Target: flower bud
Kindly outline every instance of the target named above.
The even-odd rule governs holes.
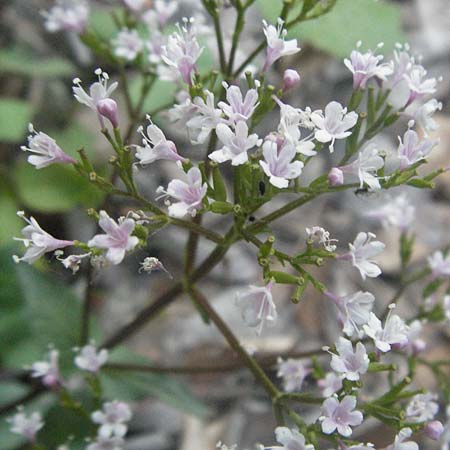
[[[283,80],[283,90],[285,91],[293,88],[298,86],[300,82],[301,78],[299,73],[296,71],[292,69],[288,69],[284,71]]]
[[[433,440],[439,440],[444,430],[443,424],[439,421],[435,420],[430,422],[424,427],[424,431],[427,436],[428,437]]]
[[[117,128],[119,124],[118,109],[116,101],[110,98],[106,98],[101,100],[97,102],[97,110],[100,115],[108,119],[112,123],[113,128]]]
[[[339,186],[343,184],[344,183],[344,179],[342,170],[336,167],[331,169],[328,175],[328,180],[330,185],[333,186]]]

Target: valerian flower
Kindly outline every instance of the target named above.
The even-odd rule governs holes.
[[[428,257],[427,261],[430,268],[432,272],[432,277],[435,278],[440,278],[438,277],[446,278],[450,277],[450,253],[445,256],[442,251],[438,250]]]
[[[444,427],[442,423],[441,422],[437,420],[433,420],[433,421],[427,423],[425,427],[424,428],[424,432],[426,436],[433,440],[438,441],[441,437],[444,431]]]
[[[247,151],[261,144],[262,140],[258,138],[257,134],[248,134],[248,127],[245,121],[240,121],[235,125],[235,129],[234,131],[228,126],[223,123],[219,123],[216,128],[216,133],[223,146],[222,148],[213,152],[209,156],[210,159],[218,163],[221,163],[230,160],[233,166],[242,165],[248,161],[248,156]]]
[[[74,361],[76,365],[79,369],[94,373],[97,373],[102,366],[107,362],[108,356],[108,350],[104,349],[100,349],[98,352],[94,344],[89,344],[80,349],[80,350]]]
[[[414,65],[412,69],[402,77],[406,80],[410,93],[409,98],[406,105],[410,105],[411,103],[425,95],[432,94],[436,93],[436,86],[437,82],[436,78],[426,78],[427,72],[423,66],[419,65]]]
[[[177,11],[178,7],[178,2],[173,0],[169,1],[161,0],[156,0],[152,2],[152,8],[145,11],[142,17],[142,21],[148,25],[150,29],[164,28],[171,16]]]
[[[207,184],[202,182],[202,176],[200,170],[196,167],[192,167],[187,173],[187,182],[177,179],[170,181],[166,190],[161,186],[157,189],[157,193],[162,194],[157,198],[171,197],[179,201],[171,204],[167,199],[167,203],[169,206],[169,215],[178,218],[182,218],[188,214],[194,217],[199,209],[201,209],[203,205],[203,198],[205,197],[207,190]]]
[[[141,53],[144,48],[144,43],[136,30],[122,29],[118,34],[112,41],[114,52],[116,56],[123,59],[127,61],[131,61],[135,60],[137,56]]]
[[[300,51],[296,38],[286,41],[287,30],[284,27],[284,21],[280,18],[278,18],[276,28],[274,25],[270,25],[265,21],[263,19],[263,29],[267,42],[267,53],[263,71],[267,70],[275,61],[284,56],[293,55]]]
[[[309,243],[316,243],[323,246],[327,251],[332,252],[336,251],[336,246],[334,243],[339,241],[336,239],[330,239],[330,233],[323,228],[318,226],[314,226],[311,228],[305,228],[308,238]]]
[[[437,130],[438,126],[436,122],[432,116],[438,111],[442,110],[442,103],[437,100],[433,98],[429,100],[425,103],[421,105],[414,111],[413,116],[414,119],[426,134]]]
[[[132,413],[127,403],[117,401],[103,403],[102,410],[94,411],[91,416],[93,422],[100,425],[98,431],[98,435],[102,437],[110,437],[114,436],[119,437],[124,437],[127,431],[127,427],[126,423],[131,419]]]
[[[281,450],[314,450],[314,446],[311,444],[307,444],[304,436],[298,430],[294,429],[290,429],[286,427],[277,427],[275,430],[275,435],[277,442],[281,444],[281,447],[275,446],[270,448]]]
[[[31,367],[31,377],[36,378],[40,378],[43,385],[47,387],[52,388],[56,387],[60,385],[62,381],[59,369],[59,365],[58,361],[59,357],[59,352],[54,349],[49,352],[48,360],[34,362]]]
[[[378,220],[381,222],[384,228],[396,227],[405,233],[409,229],[413,222],[415,217],[415,207],[410,202],[408,198],[404,193],[394,198],[387,197],[381,206],[366,213],[365,216]]]
[[[146,6],[147,2],[147,0],[122,0],[126,7],[128,7],[131,11],[135,12],[139,12],[143,10]]]
[[[412,69],[415,65],[415,57],[410,54],[410,49],[409,44],[403,44],[397,43],[394,52],[394,58],[392,62],[393,70],[391,85],[393,88],[399,83],[403,81],[406,74],[409,74]]]
[[[408,340],[406,344],[400,348],[409,355],[417,355],[425,350],[427,345],[425,341],[420,337],[422,333],[423,327],[421,320],[414,320],[409,324],[409,328],[407,338]]]
[[[403,137],[403,141],[399,136],[398,157],[400,161],[400,169],[403,170],[415,163],[422,160],[428,156],[432,149],[436,146],[437,142],[428,138],[420,140],[418,134],[413,130],[407,130]]]
[[[58,249],[64,248],[73,245],[74,241],[56,239],[51,235],[42,229],[34,217],[26,218],[24,211],[20,211],[16,214],[29,224],[21,230],[24,238],[14,238],[15,240],[22,241],[27,249],[23,257],[19,257],[15,254],[13,258],[15,262],[23,261],[32,264],[38,259],[46,253],[52,252]]]
[[[137,237],[132,235],[135,225],[134,219],[121,217],[116,223],[106,212],[102,210],[99,214],[99,225],[102,230],[105,231],[105,234],[97,234],[88,242],[88,246],[107,250],[106,255],[106,259],[111,263],[115,265],[120,264],[124,258],[127,251],[131,251],[135,248],[139,241]]]
[[[93,254],[91,252],[83,254],[76,254],[70,255],[64,258],[62,257],[64,252],[58,249],[55,253],[56,258],[60,261],[65,268],[71,270],[73,274],[76,274],[79,270],[82,260],[89,257]]]
[[[311,369],[305,365],[303,361],[296,359],[289,358],[286,360],[279,358],[277,362],[277,369],[278,367],[277,376],[283,379],[284,391],[288,392],[301,391],[304,380],[309,374],[311,371]]]
[[[272,295],[273,281],[270,281],[266,286],[262,287],[254,286],[250,286],[244,291],[236,293],[236,305],[240,308],[242,318],[248,327],[257,327],[257,333],[260,334],[266,322],[270,325],[276,321],[277,317],[276,307]]]
[[[249,89],[244,97],[239,87],[233,85],[229,86],[225,82],[223,85],[226,90],[226,99],[228,103],[222,101],[218,103],[218,106],[233,125],[240,121],[247,121],[253,114],[258,104],[258,94],[256,89]]]
[[[375,257],[384,250],[385,246],[381,241],[371,240],[377,237],[372,233],[359,232],[353,243],[349,243],[349,252],[337,257],[338,259],[351,261],[352,265],[359,270],[362,278],[366,280],[366,277],[375,278],[381,274],[381,270],[375,262],[371,258]]]
[[[324,144],[330,142],[329,148],[331,153],[334,151],[334,143],[336,139],[343,139],[351,135],[350,129],[354,127],[358,119],[357,113],[353,111],[349,112],[339,102],[333,101],[326,106],[324,113],[318,111],[311,113],[311,119],[317,128],[315,132],[315,139]]]
[[[292,89],[296,87],[300,84],[301,79],[300,75],[296,70],[290,69],[286,69],[283,74],[283,88],[282,86],[283,91],[286,91]]]
[[[342,376],[337,375],[335,372],[328,372],[325,376],[325,378],[318,380],[318,385],[321,390],[322,388],[322,396],[325,398],[331,397],[335,393],[342,389],[343,385],[343,381]]]
[[[351,381],[355,381],[359,380],[361,375],[367,372],[369,365],[369,358],[366,350],[363,344],[359,341],[356,345],[356,349],[354,352],[352,342],[342,337],[335,343],[337,354],[332,353],[331,368],[337,372],[341,373],[347,379]]]
[[[264,160],[260,161],[260,164],[264,172],[269,178],[269,182],[274,186],[281,189],[288,187],[289,180],[299,177],[305,164],[300,161],[293,161],[297,153],[295,147],[288,143],[279,146],[276,142],[268,138],[263,145],[263,152]]]
[[[33,155],[28,156],[27,161],[38,169],[41,169],[55,163],[64,164],[75,164],[77,161],[68,155],[59,147],[54,139],[42,132],[36,132],[34,129],[32,124],[29,124],[29,130],[30,134],[27,139],[28,141],[28,146],[21,146],[21,150],[30,152]]]
[[[55,32],[64,30],[67,31],[73,31],[77,33],[81,33],[84,32],[89,16],[89,5],[87,1],[83,0],[56,0],[55,4],[49,11],[45,11],[42,13],[45,19],[45,27],[48,32]]]
[[[437,414],[439,409],[439,405],[437,401],[438,398],[436,394],[430,393],[426,393],[424,394],[418,394],[413,397],[408,404],[406,408],[406,418],[408,422],[417,423],[426,422],[432,420]]]
[[[419,450],[418,444],[412,441],[405,441],[412,436],[412,430],[409,428],[404,428],[396,435],[394,443],[388,446],[385,450]]]
[[[172,278],[172,276],[159,259],[155,257],[147,257],[140,263],[141,267],[139,269],[139,273],[144,272],[148,274],[150,274],[155,271],[161,271],[165,273],[171,278]]]
[[[10,432],[21,435],[27,439],[30,443],[34,443],[36,439],[36,435],[39,430],[45,425],[42,419],[42,415],[38,412],[34,412],[27,416],[24,412],[20,411],[12,417],[7,419],[10,425]]]
[[[355,410],[357,399],[353,396],[345,396],[341,402],[335,397],[327,398],[322,405],[322,415],[320,419],[321,421],[322,432],[326,434],[332,434],[335,430],[344,437],[349,437],[352,433],[352,426],[356,426],[361,424],[363,420],[363,414],[359,411]]]

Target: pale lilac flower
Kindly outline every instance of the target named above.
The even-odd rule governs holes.
[[[36,132],[34,129],[32,124],[29,124],[28,146],[21,146],[21,150],[30,152],[33,155],[28,156],[27,161],[38,169],[41,169],[55,163],[66,164],[75,164],[77,161],[68,155],[59,147],[54,139],[42,132]]]
[[[338,318],[343,327],[343,332],[350,337],[356,332],[357,336],[361,334],[360,327],[369,321],[375,298],[370,292],[357,291],[356,293],[342,296],[338,296],[329,292],[325,292],[325,295],[331,299],[335,304],[338,310]]]
[[[419,125],[425,133],[436,131],[439,128],[436,122],[432,117],[436,111],[442,110],[442,103],[437,100],[433,98],[429,100],[424,104],[419,106],[413,114],[413,118]]]
[[[267,70],[275,61],[284,56],[293,55],[300,51],[296,38],[286,41],[285,38],[287,34],[287,30],[283,27],[284,21],[280,18],[278,18],[276,28],[274,25],[270,25],[263,19],[263,29],[267,42],[267,53],[263,71]]]
[[[144,47],[144,43],[138,33],[136,29],[130,30],[125,28],[120,31],[116,37],[112,42],[114,53],[117,57],[121,58],[127,61],[131,61],[135,60],[137,56],[141,53]]]
[[[276,446],[271,448],[279,450],[314,450],[314,446],[310,444],[306,444],[305,438],[298,430],[294,429],[290,429],[286,427],[277,427],[275,430],[276,441],[281,444],[281,447]]]
[[[393,88],[399,83],[404,80],[404,76],[409,73],[415,65],[415,57],[409,54],[410,50],[409,44],[402,45],[398,42],[394,51],[394,58],[392,62],[393,74],[391,84]]]
[[[111,437],[107,437],[97,436],[94,442],[93,442],[86,447],[86,450],[123,450],[123,446],[125,445],[125,441],[120,437],[115,436]]]
[[[342,389],[343,385],[342,377],[333,372],[330,372],[326,374],[325,378],[318,380],[318,385],[322,391],[322,396],[326,398],[331,396],[335,393]]]
[[[108,98],[104,98],[106,99],[99,100],[97,104],[97,111],[100,116],[105,118],[109,120],[113,128],[118,128],[119,124],[119,120],[118,107],[117,103],[114,99]],[[102,126],[103,128],[103,122],[101,122]]]
[[[301,391],[304,380],[309,374],[312,370],[304,364],[301,360],[295,359],[290,358],[286,360],[279,358],[277,362],[277,376],[283,379],[284,390],[287,392]]]
[[[386,246],[381,242],[371,240],[377,237],[372,233],[359,232],[353,243],[349,243],[350,252],[336,257],[339,259],[351,261],[352,265],[360,271],[361,276],[365,281],[366,277],[375,278],[381,274],[381,270],[375,262],[370,259],[382,252]]]
[[[438,250],[431,255],[427,258],[428,264],[432,272],[432,277],[434,278],[441,277],[445,278],[450,277],[450,253],[445,256],[442,251]]]
[[[437,82],[436,78],[426,78],[427,72],[422,65],[415,65],[408,73],[404,74],[404,78],[406,81],[409,88],[410,92],[409,98],[406,105],[412,104],[411,103],[424,95],[433,94],[436,92],[436,86]]]
[[[65,258],[62,258],[64,252],[58,249],[55,253],[56,258],[61,262],[66,269],[71,269],[73,274],[78,273],[82,260],[91,256],[91,252],[83,254],[76,254],[70,255]]]
[[[83,0],[56,0],[55,4],[49,11],[45,11],[42,13],[45,19],[45,29],[50,32],[55,32],[63,30],[68,31],[73,31],[77,33],[83,33],[87,24],[89,16],[89,5],[87,1]]]
[[[160,128],[152,122],[149,116],[146,116],[150,123],[146,129],[146,134],[144,133],[142,125],[137,130],[142,136],[142,146],[136,145],[136,157],[142,166],[152,163],[157,160],[167,160],[184,162],[187,160],[178,154],[175,143],[171,140],[167,140],[164,134]]]
[[[175,97],[178,103],[174,104],[172,108],[167,111],[167,115],[170,121],[179,123],[180,127],[185,127],[188,121],[196,115],[198,108],[192,101],[188,92],[181,90],[175,95]]]
[[[48,360],[34,362],[31,367],[31,377],[36,378],[41,378],[42,384],[47,387],[52,388],[56,387],[61,384],[62,381],[59,369],[58,358],[59,360],[59,352],[56,350],[51,350],[48,356]]]
[[[435,417],[438,412],[439,408],[439,404],[437,402],[437,394],[427,393],[425,394],[418,394],[413,397],[408,404],[406,408],[406,418],[408,422],[417,423],[426,422],[431,420]]]
[[[370,143],[365,146],[363,150],[358,153],[358,158],[351,163],[338,168],[345,174],[349,174],[358,177],[360,184],[360,189],[366,184],[370,189],[374,190],[382,188],[376,175],[377,171],[384,166],[384,159],[379,155],[379,151],[376,144]]]
[[[353,73],[353,90],[361,89],[365,89],[367,83],[371,78],[375,78],[379,81],[386,81],[387,77],[392,74],[393,70],[392,65],[388,63],[381,63],[384,57],[380,55],[375,54],[372,50],[362,53],[358,50],[353,50],[350,55],[350,59],[344,59],[344,63],[348,69]],[[360,41],[357,45],[358,49],[361,45]]]
[[[344,176],[343,172],[340,168],[336,167],[335,167],[330,170],[330,171],[328,175],[328,181],[331,187],[332,186],[340,186],[344,184]]]
[[[356,426],[361,424],[363,420],[363,416],[360,411],[354,410],[356,406],[357,400],[355,396],[345,396],[341,402],[335,397],[327,398],[322,405],[322,413],[321,422],[322,432],[326,434],[332,434],[335,430],[344,437],[349,437],[352,433],[352,426]]]
[[[259,162],[265,173],[269,178],[269,182],[274,186],[281,189],[288,187],[289,180],[299,177],[305,164],[300,161],[294,161],[297,153],[295,147],[287,143],[279,147],[273,140],[267,139],[263,145],[263,152],[264,160]]]
[[[238,292],[236,296],[236,305],[240,308],[242,318],[248,327],[257,327],[257,333],[260,334],[266,322],[270,325],[274,323],[277,317],[276,307],[273,301],[272,293],[273,281],[270,281],[266,286],[262,287],[254,286],[250,285],[245,291]]]
[[[162,59],[175,74],[179,74],[185,83],[189,85],[192,84],[192,79],[193,73],[196,69],[196,63],[203,50],[198,43],[195,30],[193,26],[193,19],[188,19],[184,18],[182,27],[177,23],[177,31],[173,32],[168,38],[167,44],[162,47]]]
[[[24,412],[20,411],[12,417],[6,420],[10,423],[10,432],[21,435],[27,439],[31,443],[35,442],[37,432],[44,426],[44,422],[42,420],[42,415],[38,412],[34,412],[27,416]]]
[[[142,17],[142,21],[147,24],[150,29],[157,29],[158,27],[161,29],[165,26],[170,18],[178,9],[178,5],[177,1],[171,0],[167,1],[163,0],[154,0],[152,3],[152,8],[148,10],[144,13]]]
[[[126,403],[118,401],[104,403],[101,410],[94,411],[91,416],[93,422],[100,425],[98,432],[99,436],[108,438],[113,436],[120,437],[124,437],[127,431],[127,426],[125,423],[131,419],[132,414],[130,408]]]
[[[414,221],[415,215],[415,207],[410,202],[408,198],[404,193],[394,198],[388,197],[381,206],[366,213],[365,216],[378,220],[381,222],[384,228],[388,229],[392,227],[397,227],[403,232],[407,231]]]
[[[403,136],[403,140],[399,137],[398,157],[400,161],[400,169],[403,170],[415,163],[426,158],[436,144],[438,142],[427,138],[420,140],[418,134],[413,130],[407,130]]]
[[[347,108],[343,108],[340,103],[333,101],[326,106],[324,113],[318,111],[311,113],[311,119],[317,128],[315,132],[315,139],[324,144],[330,142],[329,148],[331,153],[334,151],[334,143],[336,139],[343,139],[351,135],[351,131],[347,131],[356,125],[358,118],[357,112],[352,111],[347,113]]]
[[[300,74],[295,70],[291,69],[286,69],[283,74],[283,88],[282,86],[283,91],[286,91],[294,88],[298,86],[301,80]]]
[[[404,428],[396,435],[394,443],[388,446],[385,450],[419,450],[418,444],[412,441],[405,441],[412,436],[412,430],[409,428]]]
[[[223,146],[222,148],[213,152],[209,156],[210,159],[218,163],[225,162],[231,160],[231,164],[234,166],[242,165],[248,161],[248,156],[247,151],[261,144],[262,140],[258,138],[257,134],[248,135],[248,127],[245,121],[240,121],[235,125],[235,129],[234,131],[228,126],[223,123],[219,123],[216,128],[216,132],[218,139],[222,142]]]
[[[117,265],[121,263],[125,256],[126,252],[134,249],[139,242],[138,237],[132,235],[135,225],[135,221],[130,218],[119,218],[118,222],[114,221],[103,209],[99,214],[99,226],[107,234],[98,234],[88,241],[88,246],[91,247],[106,249],[106,259],[112,264]]]
[[[363,326],[366,335],[374,341],[376,348],[382,352],[387,352],[391,350],[392,345],[403,346],[407,344],[409,327],[405,323],[398,315],[394,315],[389,312],[383,328],[382,322],[377,318],[375,314],[371,312],[369,320],[367,324]]]
[[[249,89],[243,98],[242,93],[238,86],[229,86],[225,83],[222,83],[226,90],[226,98],[228,103],[223,102],[219,102],[218,106],[233,124],[235,124],[240,121],[246,121],[251,117],[259,103],[258,102],[258,94],[256,89]]]
[[[435,420],[428,423],[427,424],[424,428],[424,432],[430,439],[438,441],[441,437],[444,431],[444,427],[442,423],[437,420]]]
[[[412,355],[416,355],[424,351],[426,347],[426,342],[422,339],[420,337],[423,328],[421,320],[415,320],[409,324],[409,329],[407,337],[408,341],[406,345],[402,348],[407,354]]]
[[[336,251],[336,246],[334,243],[339,241],[336,239],[330,239],[330,233],[323,228],[318,226],[314,226],[311,228],[306,227],[305,230],[308,236],[307,239],[310,243],[316,243],[324,246],[325,250],[332,252]]]
[[[332,353],[332,359],[330,365],[333,370],[342,374],[347,379],[351,381],[355,381],[359,380],[361,375],[367,372],[369,365],[369,358],[366,350],[363,344],[359,341],[356,345],[356,349],[354,352],[352,342],[342,337],[341,336],[336,344],[335,343],[337,354]]]
[[[145,44],[148,52],[148,59],[150,63],[155,64],[161,64],[162,60],[163,47],[167,40],[167,37],[161,33],[159,31],[155,30]]]
[[[90,344],[83,347],[75,358],[75,364],[79,369],[94,373],[97,373],[102,366],[107,362],[108,356],[108,350],[104,349],[97,350],[94,344]]]
[[[198,210],[202,208],[203,204],[203,198],[205,197],[207,190],[207,184],[202,182],[202,176],[200,170],[196,167],[192,167],[187,173],[187,183],[181,180],[177,179],[170,181],[166,192],[161,186],[157,189],[157,193],[163,193],[159,198],[169,196],[179,201],[178,202],[169,204],[169,215],[173,217],[180,218],[188,214],[192,216],[195,216]]]
[[[50,252],[73,245],[74,241],[56,239],[51,235],[42,229],[35,219],[31,217],[27,219],[23,211],[19,211],[17,215],[26,221],[28,225],[22,229],[22,234],[25,238],[13,238],[18,241],[22,241],[27,249],[24,256],[20,258],[15,254],[13,258],[16,263],[22,261],[32,264],[43,255]]]

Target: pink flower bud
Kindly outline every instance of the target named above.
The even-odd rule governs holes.
[[[424,428],[424,432],[430,439],[435,440],[439,440],[444,430],[443,424],[439,421],[435,420],[428,423]]]
[[[300,74],[296,71],[292,69],[288,69],[284,71],[283,80],[283,90],[285,91],[291,89],[295,87],[299,84],[301,79]]]
[[[119,123],[118,114],[118,109],[116,101],[110,98],[106,98],[101,100],[97,104],[97,110],[100,115],[108,119],[111,123],[114,128],[117,128]]]
[[[328,180],[330,185],[333,186],[339,186],[343,184],[344,183],[344,179],[342,170],[336,167],[331,169],[328,175]]]

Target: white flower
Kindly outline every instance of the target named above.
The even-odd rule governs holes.
[[[244,291],[237,293],[236,298],[236,304],[241,310],[241,316],[245,323],[249,327],[257,327],[257,333],[260,334],[266,322],[269,324],[273,324],[277,317],[276,307],[273,301],[272,293],[273,281],[270,281],[266,286],[262,287],[253,286],[251,285]]]
[[[285,361],[279,358],[277,362],[278,371],[277,372],[277,376],[283,379],[284,389],[287,393],[288,392],[300,391],[302,387],[304,379],[311,371],[311,369],[307,368],[304,363],[300,360],[290,358]]]
[[[322,390],[322,396],[326,398],[331,396],[342,388],[343,386],[342,376],[338,376],[335,372],[330,372],[326,374],[325,378],[318,380],[318,385]]]
[[[223,102],[219,102],[218,105],[231,122],[233,125],[240,121],[246,121],[251,117],[259,103],[258,102],[258,94],[256,89],[249,89],[243,98],[242,93],[238,86],[229,86],[225,83],[222,83],[226,90],[226,98],[228,103]]]
[[[34,412],[27,416],[24,412],[20,411],[12,417],[6,420],[10,423],[10,432],[21,435],[27,439],[30,443],[34,443],[37,433],[44,425],[41,414],[38,412]]]
[[[173,277],[172,276],[157,257],[147,257],[140,263],[141,267],[139,269],[139,273],[144,272],[150,274],[154,271],[160,271],[164,272],[171,278]]]
[[[343,437],[349,437],[352,433],[352,426],[356,426],[361,424],[363,420],[363,414],[359,411],[355,411],[357,400],[355,396],[345,396],[341,402],[336,398],[332,397],[325,400],[322,406],[322,415],[320,419],[322,422],[322,432],[326,434],[332,434],[336,429]]]
[[[72,270],[73,275],[79,271],[80,265],[83,259],[91,256],[91,252],[83,254],[76,254],[70,255],[65,258],[62,258],[63,252],[64,251],[58,250],[55,253],[56,258],[61,262],[66,269]]]
[[[331,153],[334,151],[334,143],[336,139],[343,139],[351,135],[351,131],[347,131],[355,125],[358,119],[357,113],[353,111],[347,113],[347,109],[342,107],[340,103],[333,101],[326,106],[324,114],[319,111],[314,112],[310,115],[312,121],[318,129],[315,133],[315,139],[324,144],[330,142],[329,148]]]
[[[359,341],[356,345],[356,349],[354,352],[352,342],[342,337],[341,337],[335,345],[338,354],[332,353],[331,368],[337,372],[343,374],[344,378],[353,381],[359,380],[361,375],[367,372],[370,362],[364,345]]]
[[[412,130],[407,130],[403,137],[403,141],[399,136],[398,157],[400,161],[400,169],[404,169],[417,162],[426,158],[436,144],[438,143],[428,138],[420,140],[416,132]]]
[[[313,243],[316,242],[320,245],[322,244],[327,251],[332,252],[336,251],[336,245],[333,243],[339,240],[330,238],[330,233],[323,228],[318,226],[314,226],[311,228],[307,228],[305,229],[308,236],[307,240]]]
[[[396,227],[405,232],[410,227],[414,220],[415,216],[415,207],[410,202],[408,198],[404,193],[394,198],[387,197],[381,206],[364,214],[368,217],[381,221],[384,228]]]
[[[122,29],[118,34],[116,38],[112,42],[114,49],[114,54],[118,57],[124,59],[128,61],[133,61],[142,51],[144,47],[144,43],[135,29],[131,30],[127,29]]]
[[[409,428],[404,428],[396,435],[394,443],[387,447],[386,450],[419,450],[418,444],[412,441],[404,441],[412,436],[412,430]]]
[[[102,349],[97,352],[96,345],[90,344],[83,347],[75,358],[75,363],[77,367],[83,370],[95,373],[107,362],[108,356],[108,352],[106,349]]]
[[[166,25],[170,17],[177,11],[178,7],[178,2],[173,0],[169,1],[161,0],[154,0],[152,3],[153,8],[148,10],[144,13],[142,17],[142,21],[147,24],[150,29],[157,29],[158,27],[161,29]]]
[[[412,69],[415,65],[415,57],[409,54],[410,50],[409,44],[402,45],[397,42],[394,52],[394,60],[392,61],[393,73],[391,84],[393,88],[404,79],[405,74],[409,74]]]
[[[437,130],[438,126],[436,122],[432,117],[436,111],[442,110],[442,103],[437,100],[433,98],[417,108],[413,115],[414,119],[419,125],[426,134],[433,131]]]
[[[45,11],[42,13],[45,19],[45,29],[50,32],[55,32],[63,30],[68,31],[73,31],[77,33],[82,33],[86,26],[89,16],[89,5],[87,1],[83,0],[56,0],[55,4],[49,11]]]
[[[430,94],[434,94],[436,91],[436,86],[437,82],[436,78],[423,79],[427,76],[427,72],[422,65],[415,65],[408,73],[404,74],[403,78],[405,79],[410,90],[410,95],[406,105],[412,104],[411,103],[424,95]]]
[[[409,327],[405,323],[398,315],[392,314],[389,312],[384,325],[384,329],[381,322],[374,313],[370,313],[370,317],[368,323],[363,326],[365,332],[374,342],[376,347],[382,352],[387,352],[391,350],[391,346],[394,345],[403,346],[407,344]]]
[[[275,434],[277,442],[281,444],[281,447],[271,447],[273,448],[283,450],[314,450],[314,446],[310,444],[306,444],[305,438],[298,430],[294,429],[290,429],[286,427],[277,427],[275,430]]]
[[[129,421],[132,415],[129,407],[126,403],[117,401],[103,403],[102,410],[98,410],[92,413],[91,417],[93,422],[101,425],[98,430],[98,435],[107,438],[115,436],[116,437],[124,437],[127,431],[127,426],[125,423]]]
[[[445,278],[450,276],[450,253],[445,256],[442,251],[439,250],[433,253],[433,255],[429,256],[427,260],[432,273],[433,278],[441,277]]]
[[[247,151],[261,144],[261,141],[256,134],[248,135],[248,127],[245,121],[240,121],[235,125],[235,129],[234,131],[228,126],[222,123],[219,123],[216,128],[216,132],[217,136],[224,146],[220,149],[213,152],[208,157],[217,163],[221,163],[230,160],[233,166],[242,165],[248,161],[248,156]]]
[[[428,393],[424,394],[418,394],[413,397],[408,404],[406,408],[406,418],[408,422],[416,423],[427,422],[433,419],[437,414],[439,409],[439,405],[436,400],[438,398],[436,394]]]
[[[58,362],[59,354],[58,350],[51,350],[48,356],[48,360],[34,362],[31,367],[31,377],[36,378],[41,378],[42,384],[50,388],[58,386],[61,382],[61,379]]]

